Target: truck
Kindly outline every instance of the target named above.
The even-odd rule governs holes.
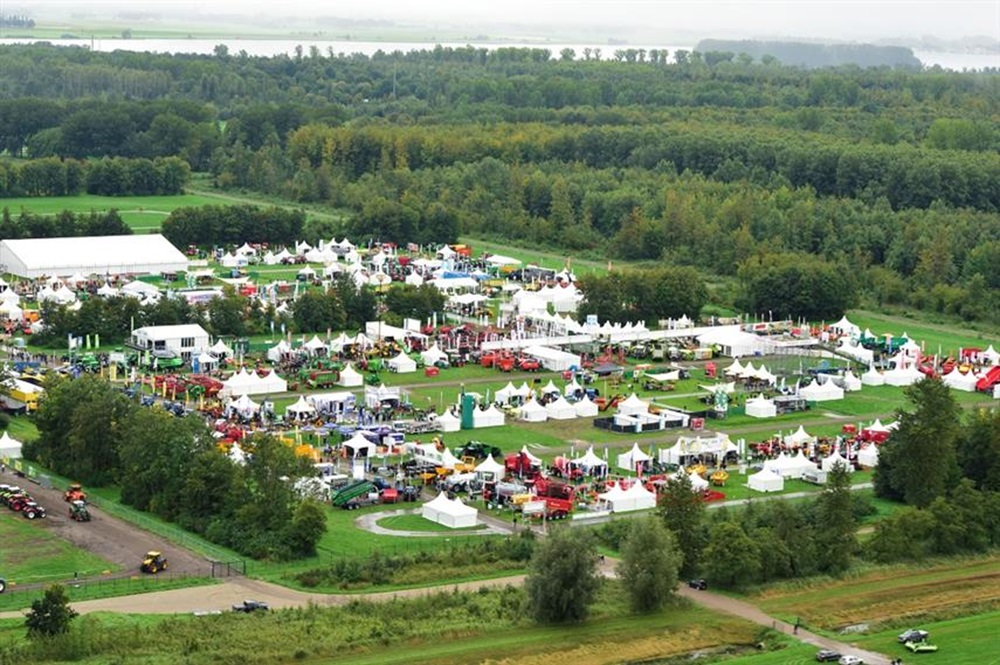
[[[333,492],[331,498],[331,502],[333,506],[347,509],[354,509],[360,506],[362,502],[366,500],[369,494],[376,493],[377,489],[374,484],[366,480],[351,483]]]

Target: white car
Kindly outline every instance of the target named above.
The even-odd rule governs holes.
[[[838,662],[841,665],[864,665],[864,661],[859,657],[852,655],[843,655]]]

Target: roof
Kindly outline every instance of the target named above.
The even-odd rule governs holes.
[[[22,265],[33,276],[40,274],[69,274],[78,272],[95,274],[141,272],[157,272],[163,270],[186,270],[188,263],[186,257],[163,236],[159,234],[100,236],[25,239],[8,239],[0,242],[0,256],[12,271],[16,263]]]
[[[208,333],[198,324],[181,324],[177,325],[147,326],[133,330],[133,334],[141,333],[150,338],[163,339],[169,339],[191,337],[207,337]]]

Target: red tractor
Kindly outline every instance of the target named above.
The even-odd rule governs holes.
[[[519,359],[517,365],[519,370],[522,371],[536,372],[541,370],[541,363],[536,359],[531,357],[525,356]]]

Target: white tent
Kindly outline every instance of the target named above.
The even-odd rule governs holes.
[[[632,500],[625,497],[625,492],[619,485],[616,480],[605,492],[598,494],[598,499],[607,504],[608,508],[611,512],[625,512],[631,509],[633,504]]]
[[[515,397],[519,396],[518,390],[514,387],[512,383],[508,382],[506,386],[496,391],[494,394],[495,399],[502,404],[505,404],[509,402]]]
[[[626,400],[618,404],[618,415],[628,416],[648,413],[650,404],[638,398],[636,394],[632,393]]]
[[[444,433],[461,431],[461,420],[456,416],[452,414],[450,410],[446,410],[445,412],[437,417],[435,421],[437,428]]]
[[[963,374],[956,368],[943,377],[943,383],[951,388],[962,391],[969,392],[974,392],[976,389],[976,384],[979,377],[971,371]]]
[[[228,457],[234,464],[245,465],[247,456],[243,450],[239,443],[233,443],[229,450]]]
[[[219,359],[215,357],[207,352],[203,352],[197,356],[197,361],[202,371],[204,371],[209,368],[215,367],[219,363]]]
[[[642,510],[656,508],[657,500],[656,494],[650,491],[640,482],[634,482],[628,489],[624,491],[624,498],[632,502],[631,510]]]
[[[571,465],[582,468],[584,472],[590,475],[606,475],[608,464],[595,454],[591,445],[582,457],[570,461]]]
[[[638,446],[638,443],[634,443],[632,449],[617,456],[617,464],[618,468],[624,469],[635,472],[638,464],[651,460],[650,456],[642,451]]]
[[[418,272],[412,272],[406,276],[405,281],[406,284],[414,286],[420,286],[424,284],[424,279]]]
[[[313,354],[327,349],[327,344],[320,339],[316,334],[310,340],[303,344],[303,348]]]
[[[475,474],[482,479],[498,481],[505,475],[506,470],[504,465],[498,462],[490,455],[482,462],[475,467]]]
[[[744,369],[740,363],[738,358],[735,358],[732,364],[723,371],[723,374],[726,376],[737,377],[742,376]]]
[[[885,376],[881,373],[875,370],[874,366],[870,366],[868,370],[862,375],[861,380],[864,385],[873,386],[880,386],[886,384]]]
[[[724,457],[728,454],[738,450],[727,434],[720,433],[713,436],[698,436],[692,437],[680,436],[677,441],[672,447],[658,450],[658,461],[663,464],[685,464],[688,457],[711,455],[718,459]]]
[[[709,486],[709,482],[693,471],[689,473],[685,472],[683,468],[680,468],[677,473],[678,478],[682,474],[688,475],[687,476],[691,485],[692,491],[699,492],[705,491]]]
[[[808,434],[804,429],[804,427],[800,425],[797,431],[792,434],[788,435],[783,438],[783,443],[787,446],[797,448],[804,446],[807,444],[816,442],[816,437]]]
[[[477,522],[477,510],[471,506],[467,506],[457,499],[449,499],[445,493],[441,493],[434,499],[424,504],[421,513],[424,518],[450,528],[465,528],[474,527]]]
[[[838,322],[831,325],[830,328],[835,332],[842,335],[853,335],[855,336],[860,335],[861,331],[859,327],[849,321],[845,315]]]
[[[561,396],[556,400],[549,403],[545,406],[549,418],[555,420],[566,420],[576,418],[576,411],[573,405],[565,399],[566,398]]]
[[[7,431],[4,431],[0,439],[0,459],[20,459],[22,456],[22,443],[19,441],[10,437]]]
[[[395,357],[387,361],[387,366],[389,370],[399,373],[412,373],[416,371],[416,362],[400,350],[400,353]]]
[[[375,453],[377,446],[358,431],[351,438],[343,443],[343,447],[349,451],[351,457],[370,457]]]
[[[119,295],[119,290],[106,282],[102,286],[97,289],[97,295],[104,297],[113,297]]]
[[[315,413],[315,407],[311,404],[307,402],[304,396],[300,395],[298,400],[293,404],[286,407],[286,415],[290,417],[300,418]]]
[[[345,387],[357,387],[363,385],[363,378],[361,374],[354,369],[350,362],[341,371],[336,384]]]
[[[986,350],[982,352],[981,356],[985,363],[990,366],[994,366],[1000,364],[1000,352],[995,350],[991,343]]]
[[[536,400],[527,400],[524,404],[518,411],[518,415],[521,420],[528,422],[544,422],[549,418],[547,408],[541,405]]]
[[[240,396],[229,403],[226,408],[227,413],[236,413],[244,417],[248,417],[260,410],[260,405],[252,400],[247,394],[241,394]]]
[[[439,361],[447,359],[447,354],[440,349],[436,343],[426,350],[421,352],[421,357],[425,365],[429,366],[433,366]]]
[[[780,475],[766,468],[761,471],[748,477],[748,488],[761,492],[781,492],[784,488],[784,478]]]
[[[852,465],[836,451],[835,451],[821,461],[821,466],[822,470],[828,472],[833,470],[838,465],[842,465],[848,472],[852,472],[854,470]]]
[[[222,340],[218,340],[209,350],[215,357],[233,357],[233,350],[227,346]]]
[[[801,478],[804,473],[816,470],[816,466],[802,455],[801,450],[798,455],[794,457],[787,456],[783,452],[777,459],[767,460],[763,467],[786,478]]]
[[[503,426],[505,421],[504,413],[500,411],[493,405],[490,405],[486,411],[476,408],[473,414],[473,428],[476,429],[490,427]]]
[[[541,395],[557,395],[561,394],[560,389],[550,380],[541,390]]]
[[[582,386],[578,383],[575,376],[572,381],[566,385],[563,389],[563,395],[567,397],[571,397],[577,394],[583,390]]]
[[[809,401],[818,402],[840,400],[844,398],[844,390],[830,381],[821,384],[819,381],[815,381],[799,390],[799,396]]]
[[[871,468],[877,466],[879,454],[878,448],[875,444],[870,442],[859,449],[857,456],[857,461],[860,466]]]
[[[599,412],[599,407],[590,398],[585,396],[584,398],[574,404],[574,407],[577,417],[593,417],[597,416]]]
[[[747,416],[758,418],[772,418],[777,416],[777,409],[773,400],[765,398],[762,394],[757,397],[747,400],[745,407],[745,412]]]
[[[885,384],[893,386],[910,386],[925,377],[912,363],[906,367],[893,369],[888,371],[884,374]]]
[[[283,357],[291,353],[292,348],[283,338],[275,346],[268,349],[267,354],[268,360],[273,363],[277,363],[281,361]]]
[[[842,379],[843,387],[846,392],[853,392],[860,391],[862,388],[862,380],[855,375],[852,370],[848,369],[845,373]]]

